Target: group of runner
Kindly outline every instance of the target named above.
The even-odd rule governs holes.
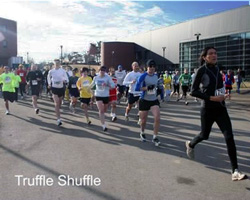
[[[55,59],[55,67],[48,71],[46,79],[48,87],[51,90],[54,102],[58,126],[62,125],[60,110],[66,87],[68,88],[70,96],[70,108],[74,113],[78,98],[79,99],[86,118],[87,124],[92,124],[88,114],[88,108],[91,103],[95,99],[99,114],[102,130],[107,131],[108,129],[104,119],[109,105],[111,106],[111,113],[112,121],[116,121],[116,103],[120,101],[124,93],[126,85],[129,87],[127,100],[128,104],[125,113],[125,119],[129,121],[129,114],[135,103],[138,108],[138,113],[140,129],[140,138],[142,142],[146,142],[145,129],[149,112],[151,111],[154,118],[153,135],[152,142],[157,146],[161,145],[158,134],[160,123],[160,104],[158,97],[160,88],[169,98],[176,92],[177,94],[177,101],[184,98],[186,106],[189,103],[186,101],[187,91],[189,86],[192,82],[192,78],[185,69],[183,74],[179,76],[178,70],[174,75],[170,77],[167,72],[159,79],[156,70],[156,64],[154,60],[149,60],[146,64],[146,71],[141,74],[140,68],[137,62],[132,62],[132,71],[127,74],[119,65],[117,72],[112,66],[108,72],[106,66],[101,66],[98,73],[89,76],[89,68],[82,68],[80,72],[80,77],[75,76],[78,72],[77,68],[73,69],[71,76],[61,67],[59,59]],[[193,86],[191,92],[192,96],[205,100],[201,115],[201,133],[195,137],[192,141],[186,141],[187,154],[189,158],[194,159],[194,146],[203,140],[208,139],[212,125],[215,121],[219,126],[225,137],[232,166],[232,180],[241,180],[247,177],[238,170],[235,144],[233,137],[230,119],[227,113],[224,100],[228,97],[224,94],[217,94],[220,88],[223,88],[223,82],[216,64],[218,59],[215,48],[207,48],[201,55],[201,66],[193,78]],[[15,99],[15,86],[23,80],[17,78],[15,74],[10,72],[8,67],[5,65],[5,72],[0,77],[0,83],[3,83],[2,91],[6,109],[6,114],[9,115],[9,106],[8,101],[13,102]],[[37,99],[39,95],[40,87],[40,83],[42,79],[42,74],[37,70],[36,65],[31,65],[31,71],[26,75],[26,80],[31,87],[32,101],[36,114],[40,113],[37,104]],[[181,83],[183,93],[181,98],[179,98],[179,83]],[[174,84],[174,91],[171,92],[171,87],[165,87],[169,85]],[[198,89],[203,82],[203,90]],[[158,87],[162,84],[166,85],[162,88]],[[19,73],[19,77],[25,74]],[[162,77],[164,81],[159,81]]]

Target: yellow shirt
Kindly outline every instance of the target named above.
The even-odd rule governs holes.
[[[80,77],[77,82],[76,84],[78,89],[80,90],[80,97],[83,98],[91,98],[92,94],[90,87],[90,85],[92,82],[92,78],[88,76],[86,77]]]
[[[169,90],[171,89],[171,81],[172,81],[170,76],[166,77],[164,77],[164,85],[165,91],[166,89]]]

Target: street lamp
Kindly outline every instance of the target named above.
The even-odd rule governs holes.
[[[112,52],[112,67],[114,67],[114,53],[116,52],[112,51],[111,54]]]
[[[162,47],[163,53],[163,60],[164,58],[163,62],[164,60],[163,65],[163,69],[165,65],[165,53],[166,47]]]
[[[61,58],[60,56],[61,63],[62,65],[62,58],[64,57],[62,55],[63,51],[62,53],[63,47],[63,45],[60,45],[61,51]]]
[[[27,64],[29,64],[29,52],[27,52]]]
[[[199,38],[201,34],[200,33],[197,33],[193,35],[196,36],[196,41],[197,39],[196,46],[197,60],[197,68],[199,68],[198,55],[198,46]]]

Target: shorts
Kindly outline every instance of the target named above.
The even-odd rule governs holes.
[[[101,101],[105,104],[108,104],[109,102],[109,97],[97,97],[96,95],[96,101]]]
[[[174,85],[174,93],[177,93],[175,92],[179,93],[179,88],[180,88],[179,84],[175,85],[174,83],[173,87]]]
[[[91,98],[79,98],[79,99],[82,104],[86,104],[89,105]]]
[[[52,94],[59,96],[57,97],[64,97],[65,89],[63,88],[52,88],[54,87],[51,88]]]
[[[78,89],[70,89],[69,92],[70,96],[73,97],[79,97],[79,93]]]
[[[35,86],[32,86],[31,84],[31,95],[33,96],[37,96],[38,97],[39,96],[40,86],[39,85]]]
[[[187,92],[189,88],[189,86],[182,86],[183,95],[186,96],[187,94]]]
[[[114,96],[109,96],[109,102],[117,101],[117,95],[112,95]]]
[[[126,88],[126,86],[125,85],[121,85],[117,84],[118,90],[119,93],[122,94],[123,94]]]
[[[128,96],[128,104],[133,104],[139,100],[140,96],[135,96],[131,93],[129,93]]]
[[[4,101],[8,101],[13,102],[15,101],[15,92],[11,92],[3,91],[2,93],[4,100]]]
[[[158,99],[154,101],[149,101],[142,99],[140,99],[139,102],[139,111],[149,111],[151,107],[156,105],[159,106],[160,104],[158,100]]]

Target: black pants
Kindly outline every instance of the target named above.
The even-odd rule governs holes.
[[[15,101],[18,101],[18,89],[20,88],[15,88]]]
[[[223,134],[226,142],[228,154],[230,159],[232,170],[233,171],[238,168],[237,159],[236,148],[234,138],[232,131],[232,127],[231,123],[226,107],[222,107],[218,108],[201,108],[201,130],[200,134],[194,137],[190,144],[190,147],[194,148],[196,144],[197,144],[203,140],[207,140],[209,137],[213,123],[216,122],[218,126]]]
[[[19,87],[21,96],[23,96],[23,93],[26,93],[25,89],[26,85],[26,83],[20,83],[20,86]]]

